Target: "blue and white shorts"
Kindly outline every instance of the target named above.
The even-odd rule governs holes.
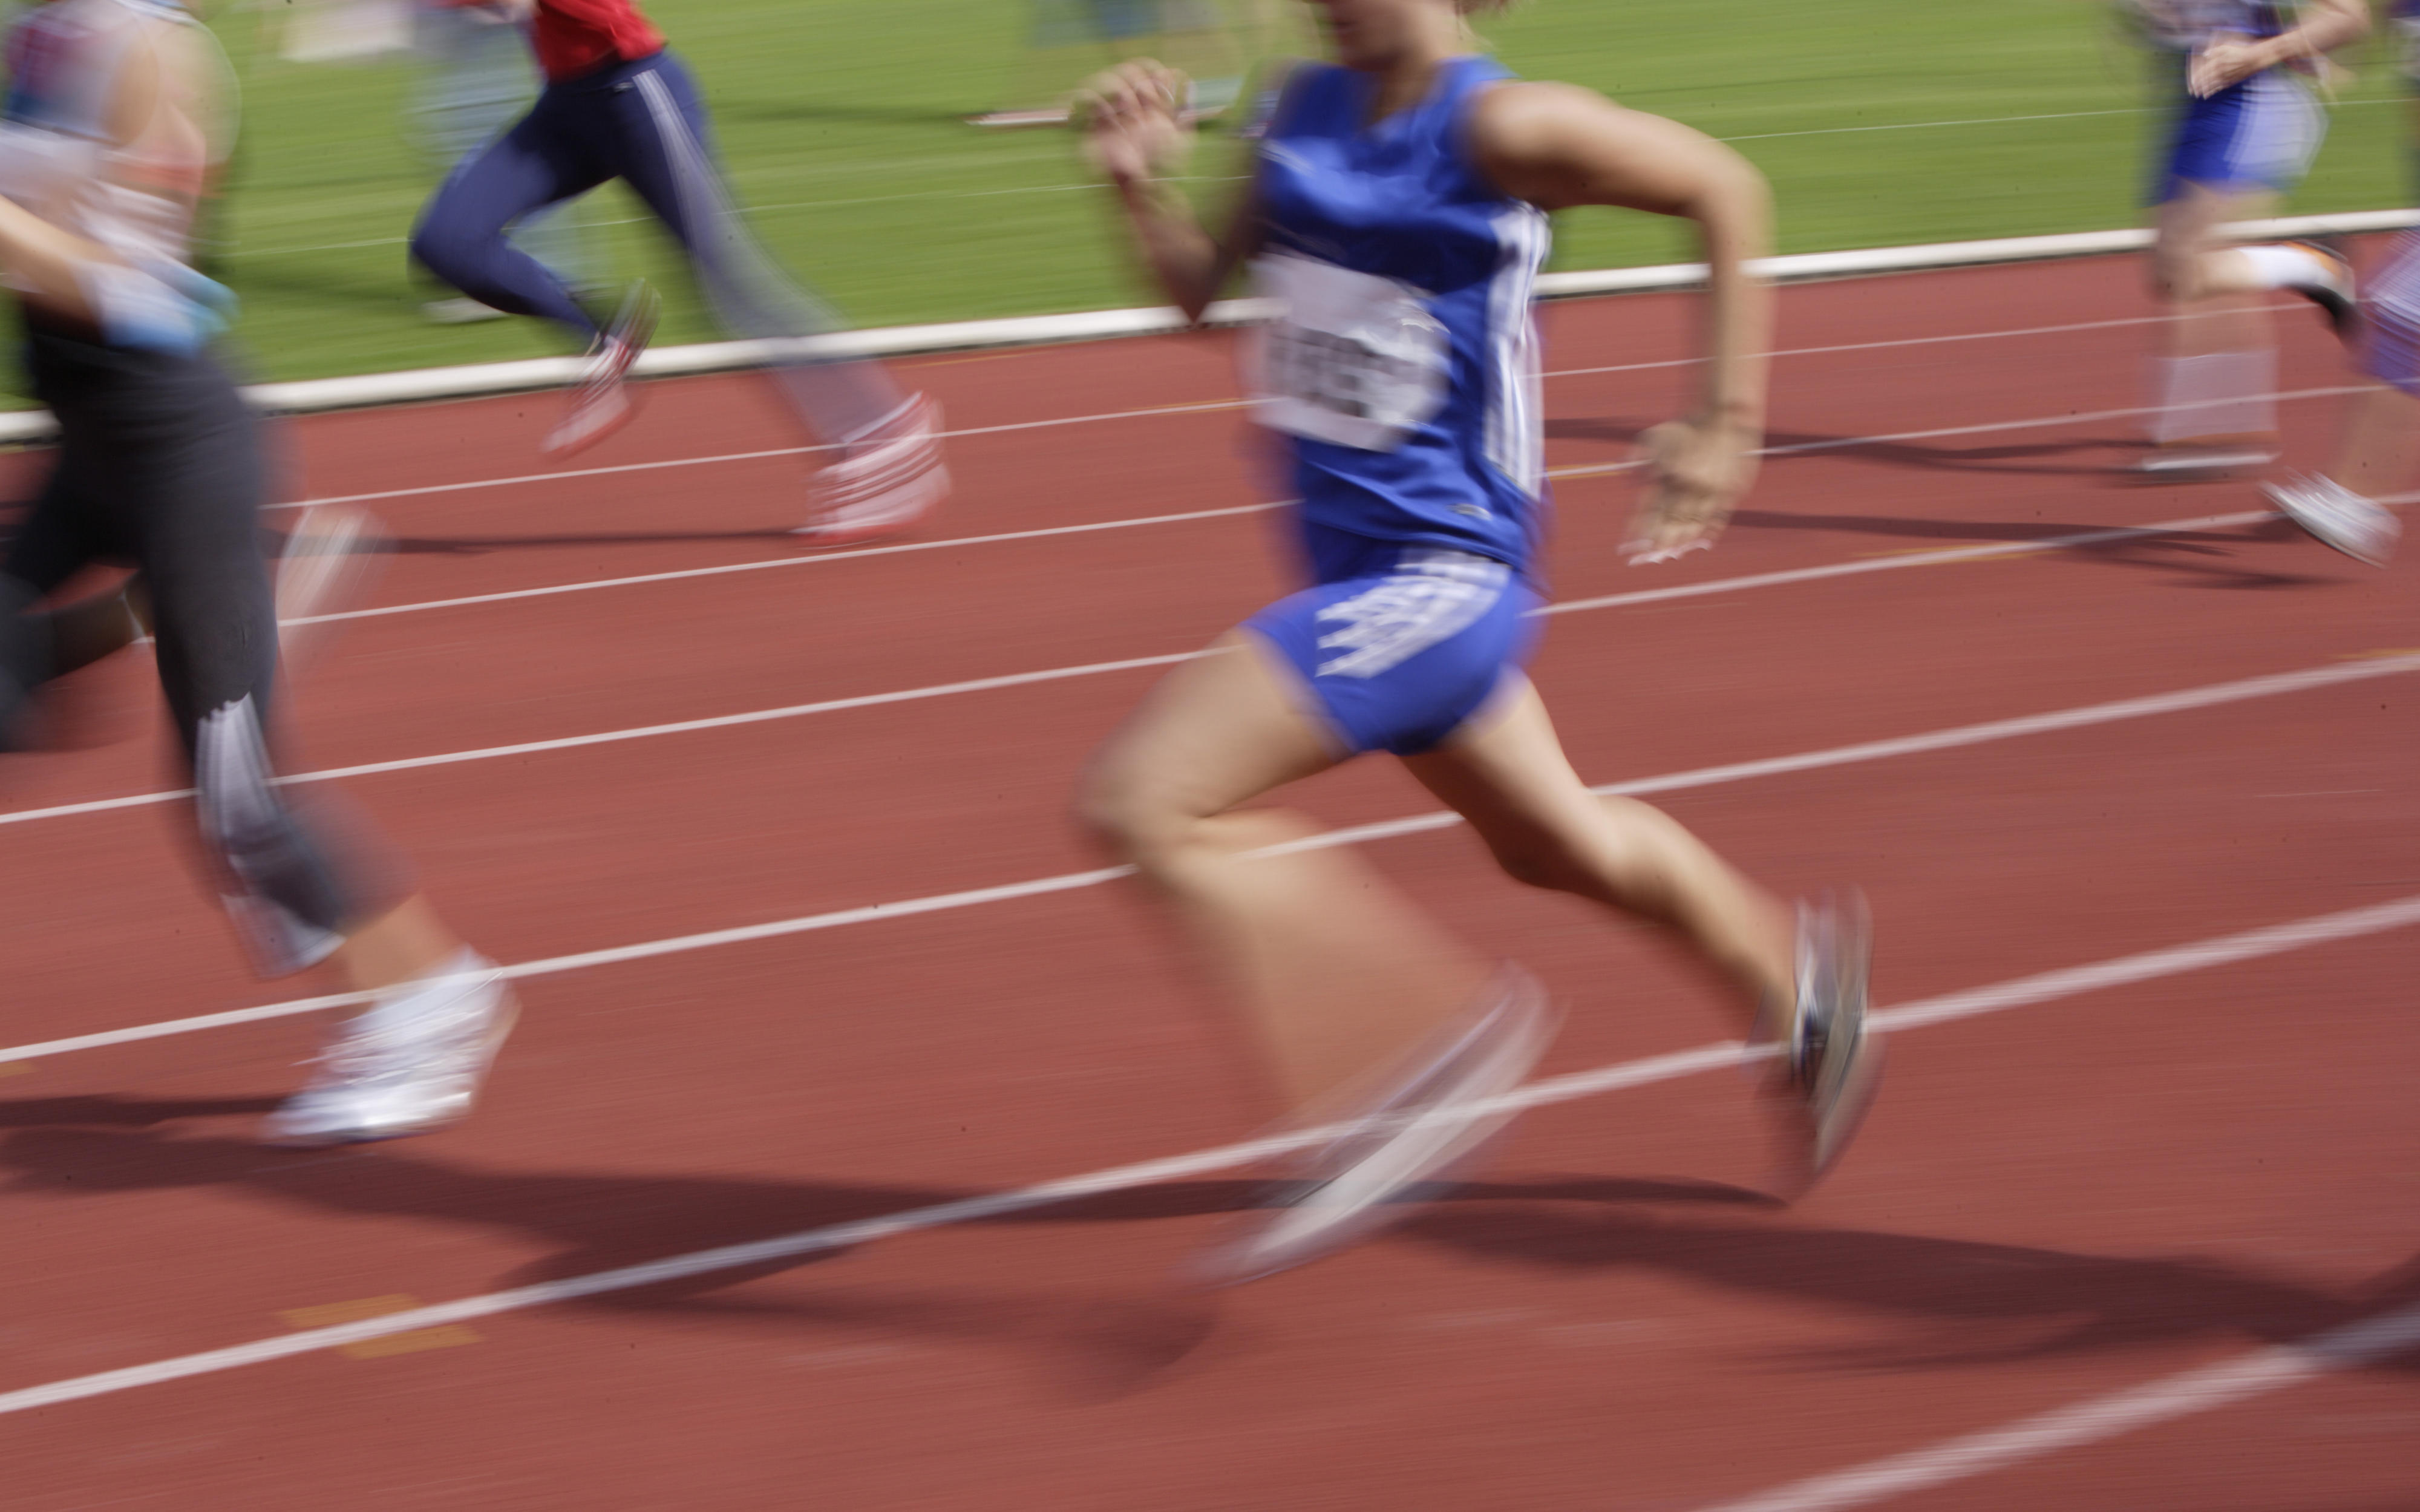
[[[2391,259],[2364,289],[2366,335],[2362,366],[2368,375],[2409,394],[2420,397],[2420,234],[2407,232],[2397,241]]]
[[[2324,113],[2306,88],[2282,70],[2269,70],[2207,98],[2184,98],[2150,203],[2164,204],[2180,196],[2186,183],[2227,193],[2288,190],[2302,179],[2318,151],[2327,131]]]
[[[1343,751],[1415,755],[1433,749],[1473,716],[1528,660],[1536,643],[1540,595],[1518,571],[1491,558],[1438,547],[1369,541],[1354,562],[1322,561],[1321,583],[1267,607],[1244,623],[1294,667],[1311,701]]]

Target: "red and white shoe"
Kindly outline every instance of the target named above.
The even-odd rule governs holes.
[[[642,281],[631,284],[613,320],[586,354],[579,382],[573,387],[566,413],[545,437],[541,448],[547,456],[569,456],[597,443],[626,424],[636,411],[626,386],[627,374],[652,337],[661,304],[652,288]]]
[[[814,478],[813,513],[809,522],[793,532],[815,545],[853,544],[899,534],[914,527],[948,495],[950,480],[940,452],[941,417],[938,405],[920,393],[844,444],[841,457]]]

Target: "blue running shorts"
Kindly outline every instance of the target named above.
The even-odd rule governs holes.
[[[1525,665],[1537,642],[1539,593],[1514,569],[1489,557],[1440,547],[1369,540],[1354,561],[1337,562],[1333,539],[1314,545],[1322,582],[1262,610],[1244,624],[1291,664],[1339,743],[1349,753],[1419,754],[1435,747],[1481,709],[1507,678]]]
[[[2282,191],[2292,187],[2305,174],[2325,134],[2325,117],[2305,87],[2274,69],[2254,76],[2207,98],[2184,97],[2150,202],[2161,205],[2178,197],[2188,183],[2224,192]]]
[[[2405,393],[2420,397],[2420,234],[2408,232],[2398,239],[2389,264],[2370,280],[2365,295],[2365,334],[2362,367],[2368,375]]]

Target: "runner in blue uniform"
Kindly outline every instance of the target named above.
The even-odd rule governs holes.
[[[1186,148],[1182,80],[1155,63],[1131,63],[1096,80],[1087,98],[1089,154],[1120,198],[1154,275],[1196,318],[1246,262],[1285,313],[1261,338],[1258,417],[1289,449],[1310,587],[1264,609],[1165,680],[1094,759],[1078,803],[1086,828],[1165,896],[1236,994],[1281,1097],[1311,1126],[1340,1121],[1276,1215],[1213,1258],[1216,1279],[1243,1280],[1321,1255],[1403,1208],[1391,1199],[1465,1161],[1510,1115],[1486,1100],[1515,1087],[1549,1041],[1553,1015],[1537,985],[1515,968],[1493,968],[1296,815],[1239,804],[1368,751],[1387,751],[1468,820],[1509,874],[1658,923],[1737,988],[1743,1028],[1779,1037],[1793,1149],[1810,1177],[1838,1152],[1870,1087],[1875,1059],[1864,1029],[1865,929],[1854,901],[1790,912],[1656,809],[1591,794],[1571,769],[1524,669],[1541,595],[1533,570],[1546,510],[1532,291],[1555,208],[1602,203],[1695,221],[1711,268],[1704,390],[1696,413],[1648,433],[1651,481],[1632,536],[1634,559],[1657,560],[1711,544],[1753,474],[1761,430],[1771,300],[1744,264],[1765,248],[1766,186],[1738,155],[1693,131],[1564,85],[1518,83],[1476,50],[1458,0],[1318,0],[1338,64],[1299,67],[1277,97],[1244,210],[1215,240],[1167,184]]]
[[[2362,562],[2381,567],[2391,556],[2400,533],[2399,519],[2379,499],[2407,487],[2420,460],[2420,231],[2401,235],[2385,268],[2368,280],[2361,352],[2363,369],[2376,384],[2350,400],[2334,457],[2326,472],[2290,477],[2263,487],[2272,503],[2315,538]],[[2394,64],[2412,98],[2407,105],[2406,149],[2412,161],[2420,162],[2420,0],[2396,0],[2390,13]]]
[[[2276,196],[2301,180],[2325,134],[2325,117],[2301,75],[2324,65],[2324,55],[2365,35],[2368,21],[2364,0],[2304,0],[2298,6],[2261,0],[2133,0],[2156,52],[2175,112],[2150,196],[2157,212],[2150,272],[2153,292],[2172,309],[2156,364],[2152,450],[2138,469],[2148,480],[2188,481],[2258,468],[2276,457],[2275,356],[2264,294],[2288,288],[2320,304],[2342,335],[2351,335],[2355,307],[2351,269],[2333,249],[2305,242],[2229,246],[2225,226],[2273,213]]]

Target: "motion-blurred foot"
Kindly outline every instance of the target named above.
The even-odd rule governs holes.
[[[1355,1114],[1334,1138],[1303,1159],[1300,1177],[1280,1197],[1276,1212],[1240,1239],[1214,1251],[1197,1267],[1201,1279],[1211,1285],[1239,1284],[1303,1264],[1338,1250],[1406,1215],[1417,1192],[1468,1167],[1517,1113],[1484,1105],[1517,1089],[1551,1042],[1556,1017],[1542,987],[1524,971],[1508,966],[1500,972],[1481,1002],[1414,1057],[1409,1072],[1392,1089]]]
[[[2367,565],[2381,568],[2390,560],[2399,536],[2399,520],[2390,509],[2322,475],[2296,475],[2284,482],[2264,485],[2263,492],[2286,517],[2321,543]]]
[[[891,414],[844,444],[841,457],[814,478],[810,522],[793,532],[814,545],[831,546],[860,543],[906,532],[923,521],[948,494],[950,482],[940,451],[941,416],[938,406],[922,394],[911,397]]]
[[[546,436],[541,448],[548,456],[568,456],[596,444],[628,421],[635,410],[626,382],[628,371],[651,340],[660,308],[659,298],[643,280],[630,285],[614,318],[588,352],[564,418]]]
[[[515,1000],[493,962],[466,950],[434,972],[380,995],[366,1011],[343,1024],[323,1052],[314,1080],[269,1116],[262,1130],[265,1142],[281,1146],[316,1146],[396,1138],[447,1127],[467,1115],[485,1075],[516,1020]]]
[[[1795,1002],[1781,1030],[1782,1071],[1777,1090],[1784,1099],[1791,1144],[1784,1181],[1801,1194],[1829,1171],[1854,1137],[1878,1086],[1883,1058],[1881,1038],[1868,1029],[1870,925],[1863,896],[1852,891],[1799,905]]]

